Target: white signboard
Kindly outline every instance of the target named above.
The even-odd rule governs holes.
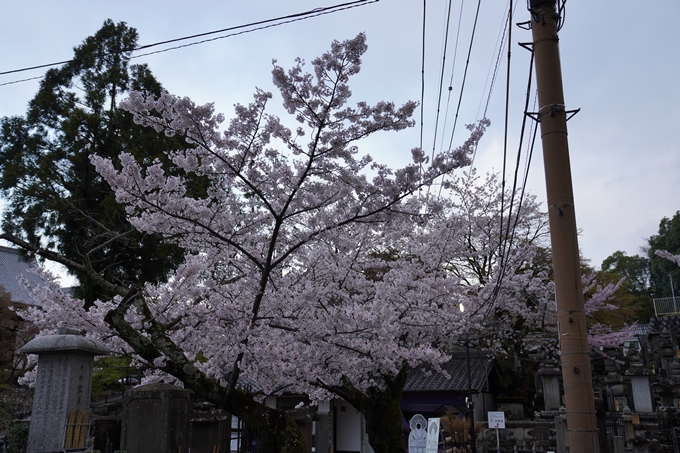
[[[505,429],[505,415],[503,411],[488,411],[488,424],[489,428],[501,429]]]
[[[437,453],[438,451],[439,438],[440,424],[440,418],[429,418],[428,421],[427,437],[426,448],[426,453]]]

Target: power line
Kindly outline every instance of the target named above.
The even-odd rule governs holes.
[[[510,45],[512,38],[512,14],[513,6],[511,1],[508,13],[508,39],[507,62],[506,94],[505,105],[504,141],[503,150],[502,180],[501,191],[503,195],[501,198],[500,221],[500,239],[499,237],[500,256],[501,262],[500,261],[501,270],[503,267],[503,262],[505,254],[505,243],[503,240],[503,217],[505,196],[506,168],[508,139],[509,103],[510,87],[511,65],[511,45]],[[509,208],[512,209],[512,204]]]
[[[9,82],[1,83],[0,86],[2,86],[20,83],[28,81],[41,79],[45,76],[39,76],[33,77],[17,80]]]
[[[444,40],[442,61],[441,68],[436,115],[432,151],[432,159],[434,159],[437,137],[439,119],[442,95],[444,75],[445,73],[445,65],[448,42],[449,29],[451,13],[452,0],[449,0],[448,5]]]
[[[424,106],[425,84],[425,62],[426,40],[426,0],[423,0],[423,9],[422,32],[422,46],[421,69],[421,101],[420,108],[421,112],[420,125],[420,135],[419,148],[423,151],[423,143],[424,121]]]
[[[378,2],[379,0],[357,0],[322,8],[318,8],[308,11],[250,23],[222,29],[149,44],[132,48],[123,49],[119,51],[97,54],[86,57],[39,65],[18,69],[0,72],[0,75],[5,75],[61,65],[85,60],[128,52],[133,52],[171,43],[237,30],[242,30],[238,32],[200,41],[131,57],[135,58],[177,49],[238,35],[312,18]],[[40,77],[19,80],[1,84],[0,86],[12,84],[35,79]]]
[[[133,56],[130,58],[137,58],[183,48],[231,37],[279,26],[341,11],[377,2],[381,0],[356,0],[358,1],[326,8],[317,8],[306,13],[302,13],[292,16],[306,15],[303,17],[297,17],[290,19],[237,32],[212,38],[190,43],[155,51]],[[215,32],[211,32],[193,36],[194,37],[217,33],[229,30],[229,28]],[[164,43],[174,42],[185,39],[190,39],[188,38],[180,38],[175,40],[167,41]],[[273,19],[268,21],[261,21],[260,23],[268,22],[278,19]],[[234,29],[248,26],[240,26],[231,28]],[[142,49],[151,46],[144,46],[139,49]],[[326,11],[330,8],[333,10]]]
[[[515,195],[517,192],[517,182],[521,158],[521,154],[526,127],[526,122],[529,115],[528,107],[531,95],[532,78],[533,72],[534,53],[532,52],[529,64],[529,69],[523,119],[522,123],[517,155],[517,160],[514,172],[513,186],[511,192],[510,205],[508,209],[508,218],[505,233],[503,235],[503,222],[501,222],[499,246],[499,275],[497,279],[490,299],[481,305],[475,313],[476,314],[482,307],[488,303],[487,313],[493,308],[501,288],[504,279],[508,272],[508,263],[510,259],[511,252],[515,237],[516,230],[519,220],[524,199],[531,161],[538,128],[533,128],[533,136],[529,145],[524,173],[519,198],[516,209],[514,220],[511,225],[512,212],[515,205]],[[505,190],[503,189],[501,201],[505,200]],[[503,208],[501,208],[501,219],[503,214]],[[532,132],[530,127],[529,135]]]
[[[493,57],[492,55],[491,65],[489,69],[485,83],[484,88],[476,116],[478,120],[481,119],[487,118],[487,112],[494,87],[496,78],[500,64],[500,57],[505,44],[505,37],[509,23],[506,19],[508,14],[506,9],[501,25],[501,30],[498,37],[497,36],[496,44],[498,51],[496,58],[495,65],[493,63]],[[491,82],[489,86],[489,90],[484,111],[481,117],[479,115],[479,111],[484,98],[484,94],[489,80],[489,75],[493,66],[493,74],[491,78]],[[477,147],[475,147],[472,154],[470,167],[474,167],[474,163],[476,158]],[[468,182],[471,175],[472,174],[468,174]],[[509,4],[512,0],[508,0]],[[494,46],[494,54],[496,48]]]
[[[467,59],[462,82],[461,87],[457,108],[452,131],[449,146],[449,150],[452,146],[454,136],[459,113],[463,95],[469,65],[470,57],[473,45],[479,14],[481,4],[481,0],[478,0],[478,3],[473,27],[468,52]]]
[[[508,14],[508,10],[506,10],[503,17],[502,24],[502,30],[497,39],[497,45],[498,51],[496,56],[495,65],[493,57],[486,79],[484,88],[486,88],[488,83],[489,85],[489,90],[483,114],[482,114],[481,118],[485,118],[487,113],[492,93],[495,85],[496,77],[498,73],[502,51],[505,45],[505,39],[508,26],[507,16]],[[479,110],[481,110],[481,105],[484,100],[483,93],[477,113],[477,118],[480,118],[479,114]],[[491,83],[489,84],[489,75],[492,73],[491,79]],[[509,4],[511,0],[508,1]],[[493,74],[492,72],[493,67]]]
[[[447,125],[451,96],[453,87],[452,86],[455,72],[460,33],[461,25],[462,24],[463,10],[465,1],[462,0],[460,9],[459,13],[459,17],[456,36],[456,40],[454,48],[454,52],[453,61],[451,67],[451,73],[449,85],[448,90],[447,100],[446,111],[444,119],[444,123],[442,129],[445,130]],[[443,149],[444,139],[444,135],[443,133],[440,142],[440,151],[444,150]]]

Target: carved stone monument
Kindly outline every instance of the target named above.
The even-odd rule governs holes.
[[[21,353],[39,355],[38,367],[28,440],[27,453],[60,451],[66,447],[65,443],[69,418],[73,419],[71,425],[75,428],[76,422],[84,437],[87,422],[84,415],[89,412],[92,373],[94,356],[108,354],[109,350],[104,344],[97,340],[85,337],[82,332],[71,329],[62,328],[57,335],[50,335],[34,338],[20,349]]]
[[[427,420],[421,414],[416,414],[411,418],[410,423],[411,432],[409,433],[408,446],[408,453],[425,453],[427,441]]]
[[[157,383],[140,386],[126,393],[124,404],[121,440],[121,449],[131,453],[186,453],[189,439],[189,391],[165,383]]]

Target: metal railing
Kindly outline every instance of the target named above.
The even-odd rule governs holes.
[[[655,312],[656,316],[669,316],[680,315],[680,297],[669,297],[665,298],[658,298],[653,300]]]

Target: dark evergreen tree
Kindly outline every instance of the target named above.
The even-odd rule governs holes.
[[[616,293],[612,302],[621,308],[616,313],[620,316],[625,316],[625,322],[637,321],[642,322],[648,322],[655,314],[650,289],[650,282],[649,259],[640,255],[628,256],[624,251],[616,251],[602,262],[601,269],[597,279],[614,283],[624,277],[625,281]]]
[[[131,114],[117,108],[117,104],[131,88],[159,95],[162,88],[147,66],[130,64],[131,54],[137,43],[138,32],[123,22],[116,24],[107,19],[99,31],[74,49],[74,60],[58,69],[50,69],[41,82],[39,91],[29,104],[26,116],[5,117],[0,120],[0,188],[8,203],[2,221],[3,235],[49,248],[76,262],[88,262],[107,280],[122,284],[162,281],[179,262],[183,255],[179,247],[163,244],[158,237],[139,233],[126,221],[124,208],[116,203],[113,193],[89,162],[89,154],[94,153],[115,158],[123,150],[133,153],[141,163],[149,163],[157,159],[165,160],[163,150],[187,146],[179,137],[170,138],[133,123]],[[90,303],[97,298],[109,296],[100,288],[74,270],[80,282],[75,294]]]
[[[675,296],[680,295],[680,268],[677,264],[654,254],[658,250],[664,250],[674,254],[680,254],[680,210],[671,218],[664,217],[660,222],[658,234],[650,237],[648,240],[648,249],[650,276],[650,287],[652,296],[656,298],[671,297],[672,293],[671,282],[675,290]]]
[[[602,262],[601,271],[615,273],[625,278],[630,290],[637,294],[644,294],[649,292],[649,259],[638,255],[632,256],[627,256],[625,252],[621,251],[616,251]]]

